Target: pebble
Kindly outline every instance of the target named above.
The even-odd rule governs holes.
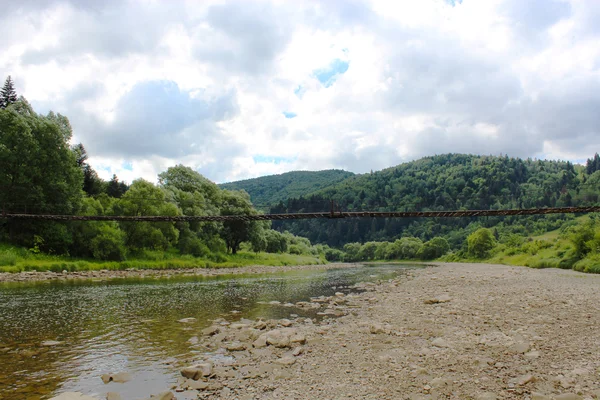
[[[190,317],[186,318],[185,318],[178,320],[178,322],[183,323],[192,323],[196,321],[196,318]]]

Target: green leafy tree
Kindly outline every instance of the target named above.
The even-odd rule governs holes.
[[[225,221],[222,225],[221,236],[225,242],[229,252],[236,254],[240,247],[241,243],[249,240],[254,232],[261,227],[256,221]],[[256,215],[257,213],[253,207],[248,194],[242,191],[234,191],[224,190],[222,193],[222,200],[221,215]]]
[[[491,230],[486,228],[480,228],[467,237],[467,241],[468,245],[468,253],[473,256],[479,258],[483,258],[489,255],[489,252],[496,246],[496,241],[493,234]]]
[[[138,179],[132,183],[131,187],[113,207],[113,211],[116,215],[137,216],[176,216],[181,214],[176,205],[166,202],[165,191],[142,179]],[[135,251],[143,249],[165,250],[177,243],[179,232],[172,222],[132,222],[126,221],[119,224],[125,235],[125,240],[127,247]]]
[[[0,110],[0,207],[7,212],[18,212],[60,214],[73,214],[77,212],[82,198],[82,173],[77,164],[75,155],[71,150],[68,142],[71,138],[72,132],[67,117],[50,113],[46,117],[36,114],[26,100],[20,99],[10,107]],[[65,252],[71,242],[68,226],[63,223],[43,221],[9,221],[4,224],[4,231],[10,241],[30,247],[36,234],[42,237],[48,251]],[[55,234],[54,238],[48,237]]]
[[[435,237],[423,245],[418,252],[417,255],[420,259],[426,260],[430,260],[438,258],[445,254],[449,251],[449,245],[446,239],[439,237]]]
[[[113,176],[106,186],[106,192],[108,196],[115,198],[120,198],[126,193],[129,188],[124,182],[120,182],[114,173]]]

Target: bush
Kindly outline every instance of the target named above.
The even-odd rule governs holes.
[[[468,253],[473,256],[478,258],[482,258],[487,257],[496,244],[494,236],[490,230],[486,228],[480,228],[468,236],[467,240],[468,244]]]
[[[439,237],[435,237],[429,241],[424,244],[419,250],[417,254],[418,258],[425,260],[431,260],[440,257],[449,251],[449,245],[446,239]]]
[[[182,238],[179,243],[179,246],[181,254],[190,254],[196,257],[202,257],[207,255],[210,253],[210,249],[197,237],[193,237],[187,236],[189,237]]]
[[[120,261],[124,260],[126,256],[126,249],[124,245],[124,234],[119,230],[108,226],[104,226],[96,237],[92,239],[91,244],[92,252],[94,257],[101,260]]]

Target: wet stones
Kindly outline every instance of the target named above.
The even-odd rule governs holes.
[[[220,328],[217,326],[213,326],[215,325],[211,326],[202,330],[202,334],[205,336],[213,336],[218,333],[220,332]]]
[[[107,384],[111,382],[120,383],[125,383],[131,380],[131,374],[126,372],[118,372],[120,373],[112,374],[105,374],[101,375],[101,378],[104,383]]]
[[[192,323],[196,321],[196,318],[190,317],[186,318],[185,318],[178,320],[178,322],[183,323]]]
[[[209,363],[196,364],[196,365],[184,368],[180,371],[182,376],[186,378],[194,380],[198,380],[203,377],[209,377],[212,373],[212,365]]]

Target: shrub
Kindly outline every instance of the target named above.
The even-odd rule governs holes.
[[[124,235],[122,231],[109,226],[105,226],[100,231],[98,235],[92,239],[91,244],[92,251],[94,258],[102,260],[121,261],[125,259],[126,253],[126,249],[124,245]]]
[[[468,245],[468,253],[473,256],[479,258],[483,258],[489,255],[489,252],[494,248],[496,244],[494,236],[490,230],[486,228],[481,228],[469,235],[467,239]]]

